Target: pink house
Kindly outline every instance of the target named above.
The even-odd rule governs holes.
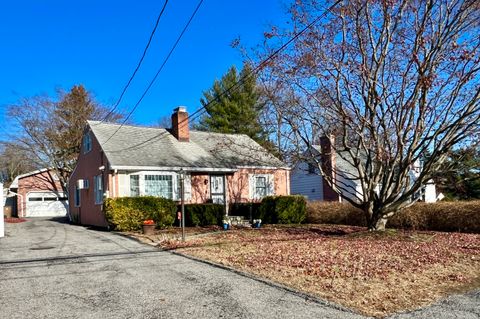
[[[179,201],[180,197],[179,187],[181,172],[185,177],[185,203],[204,203],[211,202],[225,204],[227,211],[230,204],[257,201],[268,195],[289,195],[290,171],[287,165],[272,155],[248,136],[240,134],[223,134],[189,130],[188,115],[184,107],[178,107],[172,115],[172,128],[168,129],[134,126],[92,121],[88,121],[83,138],[81,153],[69,183],[70,215],[73,220],[86,225],[107,226],[102,204],[105,198],[148,195],[163,197]]]

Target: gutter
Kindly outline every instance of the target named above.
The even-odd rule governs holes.
[[[112,165],[109,169],[116,170],[127,170],[150,171],[179,171],[182,169],[189,172],[235,172],[239,170],[235,168],[232,169],[230,168],[210,168],[188,167],[169,167],[161,166],[157,167],[151,166],[120,166]]]

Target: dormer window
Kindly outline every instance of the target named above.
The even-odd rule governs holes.
[[[85,154],[91,151],[92,147],[92,142],[91,137],[89,133],[87,133],[84,135],[83,142],[83,153]]]

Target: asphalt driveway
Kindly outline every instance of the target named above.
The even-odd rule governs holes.
[[[6,237],[0,240],[0,318],[232,318],[364,318],[356,314],[328,303],[308,300],[301,296],[235,273],[163,251],[115,234],[43,219],[32,219],[24,223],[6,225]],[[479,293],[475,292],[467,295],[452,297],[431,307],[411,313],[399,315],[398,318],[480,318]]]
[[[359,318],[361,317],[326,304],[321,304],[243,276],[150,247],[112,233],[90,230],[86,228],[48,220],[32,219],[24,223],[6,225],[6,237],[0,240],[0,317],[5,318],[221,318]]]

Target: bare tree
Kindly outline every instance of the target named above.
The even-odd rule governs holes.
[[[21,132],[11,138],[22,152],[29,154],[30,160],[38,167],[52,168],[58,177],[66,194],[67,194],[68,179],[75,166],[80,150],[82,138],[87,120],[101,120],[109,113],[109,109],[95,102],[92,96],[83,86],[75,86],[68,92],[59,90],[57,100],[46,97],[23,98],[18,104],[8,106],[8,117],[19,126]],[[116,113],[110,116],[114,121],[120,119],[121,115]]]
[[[23,150],[20,146],[14,143],[8,142],[0,142],[0,179],[7,187],[14,180],[16,176],[32,171],[39,168],[31,160],[28,153]]]
[[[386,221],[400,209],[411,204],[414,196],[445,160],[449,151],[461,144],[466,144],[479,137],[480,109],[480,50],[480,3],[472,0],[344,0],[336,4],[326,17],[319,18],[329,3],[311,0],[297,0],[291,8],[293,30],[280,30],[276,27],[266,34],[260,57],[268,54],[302,28],[312,23],[308,31],[297,39],[294,46],[283,52],[273,61],[264,66],[263,76],[269,82],[265,87],[274,87],[283,94],[277,98],[285,100],[279,114],[288,127],[289,150],[298,156],[306,156],[309,161],[316,162],[323,177],[336,192],[343,194],[347,201],[364,211],[370,230],[384,230]],[[354,173],[340,179],[328,173],[328,163],[323,163],[314,152],[304,152],[318,144],[319,136],[336,136],[332,147],[337,156],[353,168]],[[423,162],[417,175],[413,179],[410,173],[413,163]],[[361,187],[357,190],[350,189],[344,179],[353,181]]]

